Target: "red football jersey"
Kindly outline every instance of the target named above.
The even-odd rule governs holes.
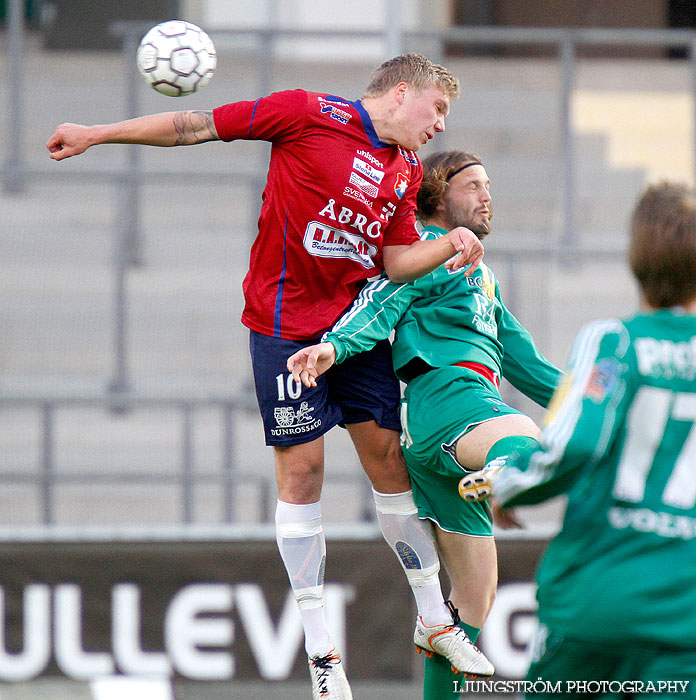
[[[271,157],[256,238],[251,249],[250,268],[244,280],[245,308],[241,319],[246,326],[262,334],[298,340],[310,340],[332,326],[358,294],[365,280],[383,271],[382,246],[411,244],[419,239],[415,223],[416,196],[422,177],[422,167],[415,154],[379,140],[367,112],[359,101],[353,102],[329,95],[291,89],[253,101],[241,101],[214,109],[216,131],[222,140],[258,139],[272,142]]]

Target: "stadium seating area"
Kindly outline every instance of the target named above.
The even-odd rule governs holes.
[[[630,207],[647,180],[664,175],[691,180],[693,172],[689,67],[676,61],[585,61],[579,65],[573,109],[577,215],[576,244],[566,255],[553,253],[563,233],[559,120],[559,69],[552,59],[448,59],[461,80],[464,95],[453,107],[446,134],[435,140],[435,148],[457,147],[479,153],[491,175],[495,217],[486,260],[496,270],[511,307],[552,360],[563,363],[573,336],[584,322],[598,315],[622,315],[635,305],[635,293],[622,256]],[[79,177],[80,170],[105,171],[127,163],[128,148],[108,145],[61,165],[51,162],[43,145],[59,122],[111,122],[127,116],[123,58],[113,53],[44,53],[37,49],[26,55],[24,107],[20,133],[26,166],[49,174],[29,176],[20,194],[0,193],[3,216],[0,294],[4,333],[0,346],[1,471],[39,474],[41,452],[40,411],[3,404],[1,397],[105,392],[114,377],[114,268],[118,223],[129,206],[114,184],[99,178],[91,182]],[[241,288],[259,200],[258,186],[202,175],[264,165],[269,148],[264,143],[212,144],[189,149],[140,149],[143,167],[148,171],[180,173],[178,180],[152,178],[141,190],[142,222],[138,261],[127,274],[127,366],[131,389],[139,393],[246,396],[251,392],[246,332],[239,321],[242,305]],[[129,472],[134,480],[107,485],[82,479],[55,487],[55,521],[62,524],[169,524],[182,518],[177,483],[149,485],[134,476],[150,469],[175,476],[180,468],[180,414],[170,406],[115,413],[103,408],[62,409],[56,414],[54,467],[57,473]],[[254,412],[241,412],[235,424],[236,518],[246,523],[263,521],[273,498],[272,459]],[[175,102],[138,85],[141,113],[212,106],[258,95],[260,79],[251,54],[222,53],[216,77],[201,94]],[[203,408],[193,416],[194,473],[212,476],[194,488],[192,521],[212,525],[224,519],[219,482],[221,440],[220,413]],[[366,483],[343,431],[330,437],[325,509],[328,521],[360,520]],[[367,80],[371,65],[276,63],[272,89],[301,86],[355,98]],[[41,518],[39,488],[23,483],[6,483],[0,493],[0,526],[36,524]],[[553,521],[558,509],[539,512],[533,523]],[[8,86],[0,76],[0,100],[5,105]],[[657,132],[661,138],[659,148],[647,149]],[[537,418],[540,411],[522,402]]]

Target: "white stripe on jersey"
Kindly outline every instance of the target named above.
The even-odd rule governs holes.
[[[390,282],[389,278],[384,277],[367,284],[361,291],[351,307],[336,323],[331,330],[331,332],[339,331],[342,327],[348,323],[370,303],[372,302],[375,294],[383,290]],[[388,301],[405,287],[407,283],[400,285],[379,303],[384,303]],[[380,309],[372,319],[360,329],[355,332],[348,337],[352,337],[371,324],[384,309]]]
[[[545,427],[540,440],[544,451],[535,453],[527,469],[523,472],[517,469],[504,469],[497,477],[495,483],[495,493],[497,498],[504,502],[521,492],[538,485],[549,479],[555,466],[561,461],[580,417],[585,390],[591,375],[601,342],[608,333],[616,333],[621,336],[620,346],[618,354],[623,355],[628,347],[629,341],[628,334],[622,323],[616,319],[609,319],[591,322],[582,329],[575,341],[569,362],[571,382],[567,395],[551,420]],[[604,452],[613,421],[614,411],[607,412],[606,418],[612,417],[610,421],[605,421],[594,457],[598,458]],[[617,401],[613,401],[611,406],[616,407]]]
[[[419,234],[420,240],[435,240],[443,236],[431,231],[426,230],[428,229],[423,229]]]

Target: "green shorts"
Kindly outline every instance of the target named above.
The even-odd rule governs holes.
[[[534,684],[540,678],[545,682],[538,685],[539,692],[526,693],[527,698],[555,700],[574,698],[585,700],[600,698],[620,700],[627,697],[647,698],[657,697],[658,693],[650,692],[649,682],[656,684],[680,681],[687,684],[674,687],[668,695],[663,685],[659,696],[663,698],[673,697],[682,699],[696,697],[696,651],[692,649],[670,648],[654,644],[627,641],[619,643],[603,643],[568,638],[561,633],[552,631],[541,624],[533,644],[534,656],[527,675],[527,680]]]
[[[463,367],[454,366],[432,370],[414,379],[407,385],[402,405],[402,447],[412,482],[414,498],[420,517],[431,519],[444,530],[475,536],[492,536],[492,520],[487,503],[471,503],[463,501],[458,494],[458,482],[467,471],[455,460],[453,446],[459,437],[486,420],[520,412],[504,403],[496,386],[477,372]]]

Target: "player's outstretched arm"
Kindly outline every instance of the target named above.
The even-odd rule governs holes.
[[[334,364],[336,357],[335,349],[332,343],[328,342],[325,342],[303,348],[291,356],[287,362],[287,368],[292,374],[295,381],[301,382],[307,387],[316,387],[316,377],[325,372]]]
[[[448,269],[455,270],[470,265],[464,274],[471,275],[477,268],[484,256],[483,244],[473,232],[464,227],[457,227],[440,238],[417,242],[409,245],[385,246],[383,250],[384,267],[387,274],[393,282],[402,283],[412,281],[430,272],[446,262]]]
[[[212,111],[192,111],[169,112],[150,115],[111,124],[87,126],[69,123],[61,124],[47,142],[46,146],[52,159],[61,160],[84,152],[93,145],[112,143],[150,145],[164,147],[195,144],[218,139],[214,123]]]

